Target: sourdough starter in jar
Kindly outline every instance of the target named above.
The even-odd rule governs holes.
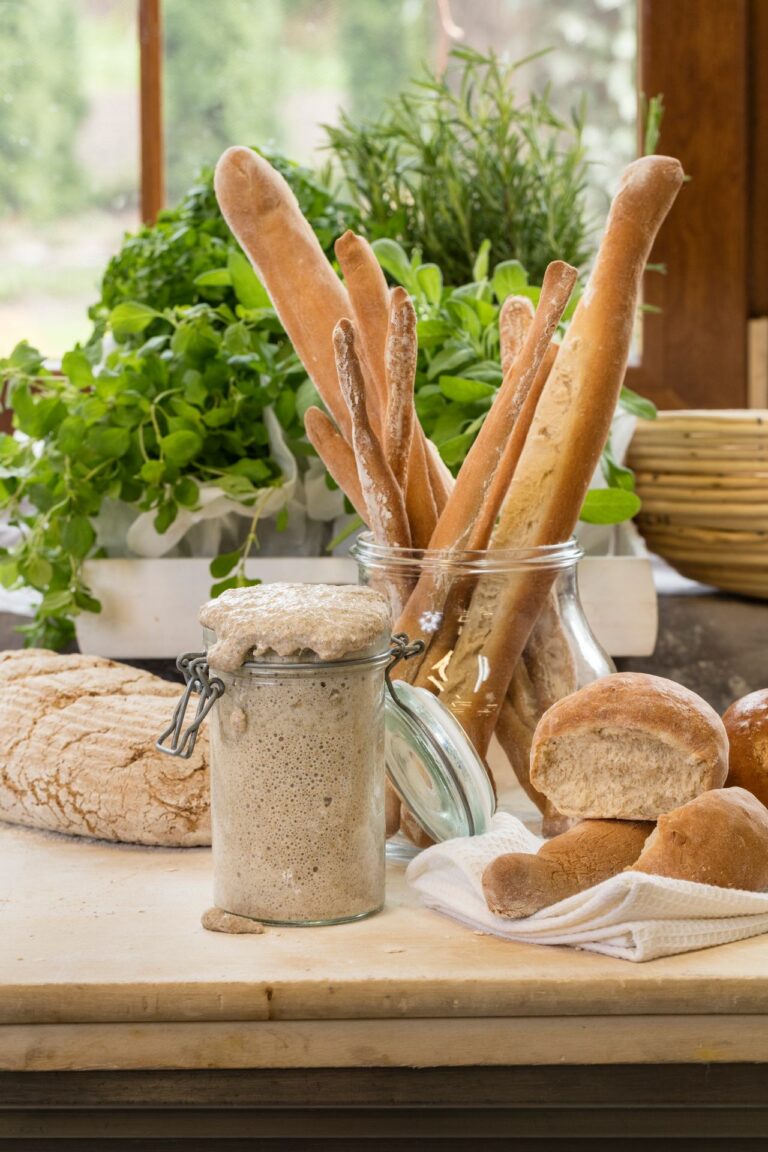
[[[376,592],[351,586],[270,585],[228,591],[201,609],[200,621],[217,636],[207,655],[212,674],[224,681],[225,691],[210,715],[214,902],[228,912],[277,923],[329,923],[353,919],[375,912],[383,905],[385,846],[384,799],[384,672],[388,658],[390,623],[386,601]]]

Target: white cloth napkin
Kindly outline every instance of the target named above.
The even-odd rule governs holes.
[[[633,961],[642,961],[734,941],[768,931],[768,894],[728,889],[653,876],[637,872],[624,872],[524,919],[512,920],[492,914],[484,899],[481,880],[485,866],[499,855],[514,852],[536,852],[543,842],[511,814],[497,813],[492,819],[490,832],[473,838],[458,838],[427,848],[410,862],[406,874],[408,882],[420,895],[426,905],[477,930],[519,942],[556,945],[567,945]]]

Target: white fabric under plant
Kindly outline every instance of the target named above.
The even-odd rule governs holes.
[[[482,892],[482,875],[486,866],[500,855],[517,852],[536,853],[543,842],[509,813],[497,813],[492,819],[490,832],[479,836],[453,839],[423,850],[408,866],[406,877],[426,905],[477,930],[519,942],[552,945],[567,945],[633,961],[642,961],[718,945],[768,932],[768,894],[729,889],[631,872],[622,873],[524,919],[512,920],[491,913]]]
[[[302,475],[286,442],[283,431],[271,407],[266,407],[264,414],[271,455],[283,474],[282,485],[260,489],[254,503],[245,504],[235,500],[214,483],[200,485],[199,507],[194,509],[180,507],[176,519],[166,532],[158,533],[154,526],[155,510],[137,514],[135,508],[122,502],[105,500],[96,522],[97,542],[111,558],[128,555],[151,558],[186,555],[209,557],[234,550],[242,544],[244,530],[258,511],[259,518],[257,551],[261,555],[320,555],[328,533],[325,525],[343,513],[343,494],[328,489],[322,462],[312,458]],[[275,525],[275,516],[284,509],[288,512],[288,526],[279,532]]]

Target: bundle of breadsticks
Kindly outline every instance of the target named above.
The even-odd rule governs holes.
[[[578,274],[560,260],[549,265],[535,313],[527,298],[509,297],[499,313],[503,382],[455,483],[419,424],[413,398],[417,354],[416,317],[411,299],[402,288],[390,289],[368,241],[348,231],[334,246],[343,282],[325,256],[286,182],[262,157],[241,146],[225,151],[216,168],[215,191],[226,221],[252,263],[325,406],[306,412],[306,435],[379,544],[393,548],[438,549],[446,559],[467,550],[531,549],[567,541],[574,531],[585,494],[607,438],[626,366],[643,270],[654,239],[683,181],[682,167],[674,158],[647,156],[626,169],[589,280],[560,346],[554,338]],[[521,783],[542,808],[545,802],[528,780],[528,756],[535,723],[550,704],[576,687],[573,660],[559,624],[551,570],[511,571],[505,580],[482,575],[471,582],[450,579],[448,562],[442,568],[426,567],[410,587],[399,584],[394,594],[398,630],[425,641],[425,655],[406,670],[410,680],[435,688],[434,667],[441,665],[440,696],[460,720],[482,757],[495,731]]]

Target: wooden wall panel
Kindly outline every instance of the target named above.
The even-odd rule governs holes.
[[[631,373],[630,383],[665,407],[725,407],[745,405],[747,384],[748,166],[749,0],[640,0],[641,34],[639,80],[643,93],[664,95],[665,111],[659,151],[678,156],[690,177],[659,237],[652,259],[668,264],[668,275],[646,275],[646,300],[662,308],[662,314],[645,318],[642,366]]]

